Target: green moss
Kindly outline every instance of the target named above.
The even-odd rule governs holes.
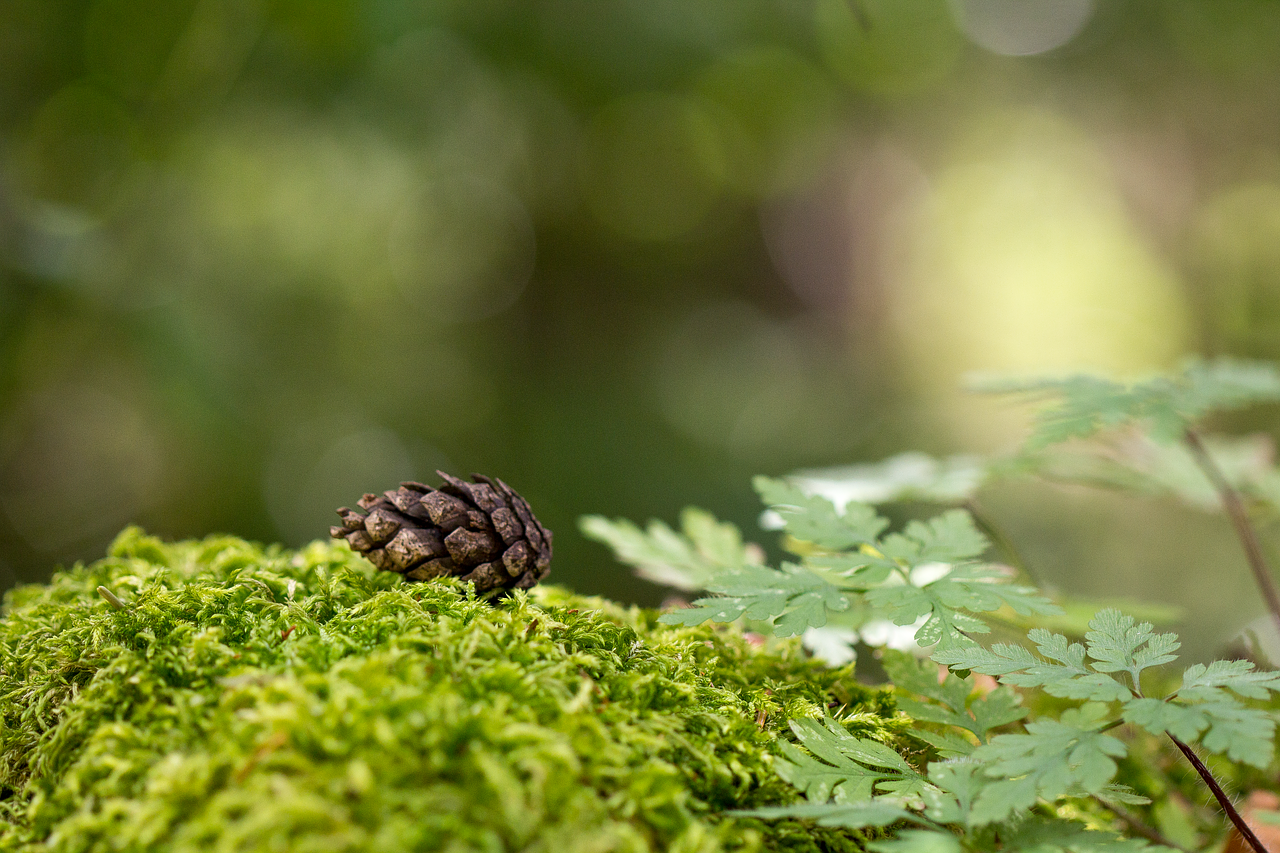
[[[855,834],[786,822],[766,824],[722,817],[722,810],[791,802],[797,797],[769,768],[787,720],[839,705],[851,731],[891,741],[900,730],[890,697],[855,684],[849,670],[830,670],[807,660],[792,643],[757,650],[733,627],[672,628],[656,624],[656,614],[546,587],[491,606],[454,581],[415,585],[376,571],[344,547],[316,543],[297,553],[229,538],[166,544],[129,528],[117,539],[106,559],[57,574],[49,584],[12,590],[0,626],[0,850],[117,851],[449,851],[858,850]],[[95,591],[101,584],[125,603],[121,610]]]

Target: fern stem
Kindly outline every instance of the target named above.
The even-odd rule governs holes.
[[[1230,483],[1210,455],[1195,430],[1187,427],[1184,438],[1196,462],[1215,488],[1243,546],[1247,559],[1263,598],[1278,628],[1280,628],[1280,594],[1277,590],[1254,529],[1238,492]]]
[[[1242,837],[1256,853],[1270,853],[1257,837],[1235,808],[1230,799],[1213,776],[1211,772],[1191,748],[1167,730],[1166,734],[1180,750],[1212,792],[1215,798]]]
[[[1093,799],[1100,805],[1118,817],[1134,832],[1157,844],[1177,850],[1187,850],[1181,845],[1177,844],[1166,837],[1156,829],[1143,821],[1140,817],[1129,810],[1117,804],[1110,803],[1095,795]]]

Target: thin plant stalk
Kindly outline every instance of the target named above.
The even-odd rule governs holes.
[[[1189,427],[1184,434],[1184,438],[1197,464],[1210,481],[1217,492],[1242,544],[1256,583],[1278,629],[1280,629],[1280,596],[1262,551],[1261,545],[1238,492],[1231,484],[1208,452],[1197,432]]]
[[[1235,808],[1228,796],[1213,776],[1210,770],[1193,750],[1170,732],[1165,733],[1184,755],[1213,794],[1215,798],[1242,837],[1256,853],[1270,853],[1257,837]]]

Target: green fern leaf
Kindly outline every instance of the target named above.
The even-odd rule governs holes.
[[[1097,730],[1108,722],[1107,705],[1099,703],[1088,703],[1080,708],[1066,710],[1059,720],[1043,720],[1027,724],[1027,734],[998,735],[974,752],[973,759],[983,762],[985,775],[999,779],[982,788],[975,800],[970,821],[979,824],[1003,820],[1017,812],[1030,808],[1040,797],[1051,801],[1066,795],[1078,796],[1100,792],[1110,783],[1118,767],[1114,759],[1127,753],[1124,743]]]
[[[850,603],[837,588],[822,578],[795,564],[783,563],[781,571],[762,566],[746,566],[740,570],[718,575],[708,583],[708,588],[720,596],[697,599],[692,607],[669,611],[658,618],[664,624],[696,625],[706,621],[731,622],[742,616],[760,620],[773,620],[775,632],[780,637],[799,635],[810,627],[820,627],[826,624],[828,611],[844,611]]]
[[[896,690],[906,690],[941,704],[944,711],[956,718],[963,716],[972,687],[965,681],[948,672],[940,682],[938,665],[901,651],[889,649],[882,654],[881,663]],[[952,722],[950,718],[939,722]]]
[[[1012,723],[1025,717],[1029,711],[1021,705],[1020,697],[1013,691],[1007,688],[998,688],[972,701],[969,709],[974,718],[974,727],[970,729],[977,735],[980,740],[985,741],[992,729]]]
[[[1198,742],[1208,750],[1260,768],[1268,766],[1273,755],[1274,718],[1265,710],[1246,706],[1232,694],[1253,699],[1267,699],[1273,691],[1280,691],[1280,672],[1255,672],[1253,663],[1246,661],[1216,661],[1207,665],[1195,664],[1184,672],[1182,686],[1167,699],[1138,698],[1125,703],[1123,714],[1124,719],[1157,734],[1167,731],[1183,741]],[[1151,642],[1147,649],[1157,653],[1163,648]],[[1155,660],[1160,661],[1172,655],[1156,654]],[[1126,630],[1125,635],[1130,641],[1135,636]],[[1151,627],[1143,623],[1139,629]]]
[[[1271,691],[1280,691],[1280,672],[1254,672],[1254,664],[1248,661],[1234,660],[1230,661],[1214,661],[1207,665],[1195,664],[1184,672],[1182,686],[1177,693],[1184,696],[1193,691],[1203,688],[1228,688],[1240,695],[1249,698],[1266,699]]]
[[[908,524],[902,534],[890,534],[876,547],[887,557],[917,564],[929,562],[954,563],[980,556],[987,550],[990,544],[986,536],[977,529],[969,512],[959,509],[951,509],[927,522],[913,521]]]
[[[923,617],[928,617],[914,637],[921,646],[936,644],[942,649],[972,645],[966,633],[987,633],[989,626],[969,613],[993,611],[1007,605],[1023,615],[1039,614],[1048,615],[1060,613],[1060,608],[1030,588],[1001,583],[1005,578],[999,570],[988,566],[963,564],[955,567],[944,576],[921,586],[902,585],[878,587],[866,593],[867,602],[887,614],[898,625],[908,625]]]
[[[1129,701],[1124,708],[1124,719],[1156,734],[1167,732],[1186,742],[1198,742],[1208,751],[1229,756],[1231,760],[1262,768],[1269,766],[1273,755],[1274,719],[1266,710],[1246,706],[1224,691],[1217,691],[1206,700],[1185,704],[1180,701],[1171,701],[1146,698]]]
[[[1189,418],[1197,418],[1209,412],[1234,409],[1280,399],[1280,374],[1271,363],[1222,358],[1210,362],[1191,360],[1184,366],[1182,390],[1178,401],[1180,410]]]
[[[1005,687],[979,697],[971,697],[972,685],[948,672],[939,683],[936,664],[919,660],[903,652],[887,650],[882,659],[882,664],[897,690],[907,690],[934,701],[938,704],[917,701],[904,696],[898,697],[898,708],[915,719],[958,727],[973,733],[980,743],[985,742],[991,729],[1013,722],[1025,716],[1027,712],[1021,705],[1018,696]],[[936,742],[920,737],[950,754],[968,754],[973,748],[967,741],[945,738]]]
[[[1152,437],[1165,442],[1177,440],[1194,421],[1213,411],[1233,409],[1257,403],[1280,400],[1280,375],[1273,366],[1265,363],[1220,359],[1210,362],[1191,360],[1177,373],[1128,384],[1092,376],[1079,375],[1058,379],[1049,378],[1026,380],[982,380],[974,384],[978,390],[1016,395],[1050,401],[1036,416],[1035,428],[1026,446],[1034,450],[1074,438],[1087,438],[1102,430],[1140,421],[1146,424]]]
[[[952,759],[970,756],[977,746],[959,734],[952,732],[937,732],[916,727],[909,731],[909,735],[935,748],[941,759]],[[899,708],[909,715],[915,716],[913,712],[906,707],[900,704]]]
[[[1186,742],[1194,742],[1208,726],[1208,718],[1202,709],[1196,706],[1190,706],[1159,699],[1143,697],[1133,699],[1125,703],[1123,710],[1123,719],[1127,722],[1137,725],[1158,736],[1168,733]]]
[[[1094,661],[1092,668],[1099,672],[1114,672],[1123,671],[1129,673],[1134,690],[1140,690],[1139,677],[1143,669],[1173,661],[1178,656],[1171,654],[1181,646],[1177,636],[1171,633],[1156,634],[1148,622],[1136,623],[1132,617],[1113,609],[1103,609],[1089,623],[1091,629],[1086,635],[1088,654]]]
[[[1265,769],[1270,763],[1273,756],[1273,743],[1275,727],[1274,718],[1264,710],[1247,707],[1232,699],[1220,701],[1200,703],[1192,707],[1203,712],[1209,720],[1209,729],[1200,739],[1201,745],[1209,751],[1225,755],[1233,761],[1249,764],[1260,769]]]
[[[870,800],[876,790],[895,793],[901,796],[917,796],[926,783],[925,779],[892,749],[875,741],[855,737],[843,729],[837,721],[828,717],[823,723],[810,719],[794,720],[789,724],[807,753],[790,744],[783,744],[783,759],[776,764],[778,775],[803,793],[810,802],[823,802],[832,798],[839,803]]]
[[[926,816],[939,823],[968,825],[973,803],[980,791],[989,783],[981,774],[981,765],[974,759],[960,759],[934,762],[929,765],[927,775],[934,788],[923,795]]]
[[[862,545],[873,544],[888,524],[887,520],[878,516],[873,508],[863,504],[849,503],[841,514],[830,501],[823,497],[808,495],[787,481],[758,476],[753,479],[753,485],[763,502],[782,517],[787,532],[796,539],[812,543],[820,548],[831,551],[842,551]]]
[[[1055,697],[1104,702],[1129,700],[1135,693],[1108,673],[1120,670],[1128,672],[1136,680],[1142,668],[1174,659],[1167,651],[1178,646],[1175,634],[1151,634],[1149,623],[1134,626],[1132,619],[1113,610],[1104,610],[1089,622],[1088,648],[1042,629],[1034,629],[1027,634],[1047,662],[1021,646],[997,643],[989,649],[973,646],[939,651],[932,657],[954,669],[967,669],[998,677],[1002,683],[1023,687],[1039,687]],[[1095,652],[1100,657],[1093,665],[1086,664],[1086,654],[1093,656]]]
[[[634,566],[638,575],[654,582],[684,590],[701,590],[717,573],[755,563],[744,545],[739,530],[734,524],[719,522],[711,513],[690,506],[681,513],[681,532],[677,532],[661,521],[653,520],[644,531],[627,520],[612,520],[596,515],[584,516],[578,524],[585,536],[610,546],[619,561]]]

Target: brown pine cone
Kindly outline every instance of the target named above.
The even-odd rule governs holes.
[[[502,481],[475,474],[471,484],[437,470],[444,483],[435,489],[416,482],[405,482],[396,490],[364,495],[357,504],[365,513],[345,507],[337,510],[344,523],[330,528],[331,537],[343,539],[381,570],[394,571],[415,582],[448,575],[474,582],[477,593],[513,589],[528,589],[547,576],[552,555],[552,534],[537,521],[525,500]]]

